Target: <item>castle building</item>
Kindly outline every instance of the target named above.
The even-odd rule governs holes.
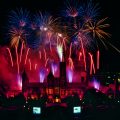
[[[22,75],[22,91],[23,93],[27,92],[27,96],[29,96],[35,93],[37,93],[37,95],[41,95],[46,94],[50,96],[60,96],[61,98],[71,94],[74,92],[77,92],[78,94],[82,93],[82,92],[85,88],[86,82],[85,84],[86,78],[86,72],[82,71],[81,70],[78,74],[82,77],[80,77],[78,82],[73,82],[69,83],[68,79],[67,81],[66,72],[66,62],[60,62],[60,73],[59,77],[54,77],[53,73],[51,72],[53,71],[50,71],[46,79],[48,79],[43,81],[45,82],[41,83],[30,83],[27,76],[26,72],[24,71]]]

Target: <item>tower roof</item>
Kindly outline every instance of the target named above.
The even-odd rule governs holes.
[[[48,78],[54,78],[54,76],[51,70],[50,71],[47,77]]]

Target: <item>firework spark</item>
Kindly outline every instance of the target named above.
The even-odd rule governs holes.
[[[69,58],[71,58],[72,46],[72,42],[70,45],[69,54]]]
[[[80,51],[78,56],[79,56],[78,60],[80,61],[81,60],[82,52]]]
[[[64,45],[61,44],[57,45],[57,51],[61,62],[63,59],[63,46]]]
[[[72,58],[68,58],[69,64],[70,69],[73,70],[74,68],[74,64]]]
[[[94,73],[95,75],[95,67],[93,59],[93,55],[90,53],[89,52],[90,60],[90,76],[92,73],[92,69]]]
[[[100,63],[100,51],[98,49],[97,54],[97,69],[99,69]]]
[[[15,10],[17,11],[11,11],[11,13],[9,17],[9,21],[10,25],[13,25],[17,27],[17,28],[20,27],[18,28],[23,27],[27,26],[28,22],[29,24],[29,12],[27,10],[19,9]]]
[[[29,68],[31,71],[32,67],[31,60],[29,58],[28,62],[29,60]]]
[[[101,41],[103,44],[104,45],[106,46],[104,41],[101,39],[105,39],[105,36],[110,37],[110,34],[104,31],[103,29],[108,27],[111,25],[104,23],[103,22],[108,18],[103,18],[105,19],[102,19],[97,22],[90,21],[87,23],[86,23],[85,27],[87,28],[83,31],[89,33],[92,33],[93,37],[93,38],[98,37]]]
[[[39,57],[41,60],[41,51],[39,51]]]
[[[74,17],[81,16],[83,13],[83,9],[79,2],[79,1],[70,0],[66,0],[65,5],[66,6],[65,10],[62,11],[62,12],[64,16],[69,17],[76,18]]]
[[[16,58],[17,65],[17,69],[18,75],[20,71],[19,68],[19,59],[18,50],[16,46],[15,48]]]
[[[18,46],[20,43],[20,41],[24,43],[25,43],[25,38],[26,34],[24,30],[23,29],[19,29],[14,27],[12,27],[9,32],[9,33],[11,40],[11,47],[18,47]]]
[[[40,29],[42,31],[53,31],[56,25],[57,25],[56,22],[58,19],[59,18],[54,19],[52,16],[47,13],[43,14],[40,12],[35,16],[37,25]]]
[[[20,54],[20,59],[19,64],[21,62],[22,58],[23,51],[23,47],[24,43],[22,41],[22,44]]]
[[[58,64],[56,63],[52,63],[51,66],[52,72],[54,76],[57,76],[58,66]]]
[[[86,72],[86,59],[85,50],[83,45],[83,41],[81,37],[80,32],[78,38],[80,40],[81,44],[82,51],[84,60],[84,64],[85,70]]]
[[[11,66],[13,67],[13,60],[11,52],[9,48],[7,48],[10,58],[11,62]]]
[[[84,22],[89,22],[87,21],[95,20],[99,15],[99,11],[100,9],[99,4],[94,4],[93,0],[89,0],[88,2],[87,0],[87,4],[84,4],[83,7],[83,16]]]
[[[38,64],[35,64],[34,67],[35,71],[37,68]]]
[[[26,53],[25,60],[24,64],[26,64],[28,56],[30,49],[31,48],[28,48]]]

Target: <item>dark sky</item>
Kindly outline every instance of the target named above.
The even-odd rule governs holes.
[[[7,23],[6,24],[8,14],[10,10],[14,10],[17,8],[26,8],[31,11],[33,12],[39,9],[43,11],[50,11],[50,13],[55,14],[57,14],[60,9],[62,9],[63,3],[64,0],[0,0],[0,38],[0,43],[4,42],[5,41],[1,41],[4,39],[3,36],[4,28]],[[120,7],[118,2],[120,2],[117,0],[94,0],[96,1],[100,4],[101,10],[101,17],[103,17],[103,18],[107,16],[109,17],[108,22],[110,23],[111,27],[109,28],[109,32],[110,32],[112,36],[111,39],[111,43],[117,47],[119,50],[120,48],[120,41],[119,43],[120,37],[120,30],[119,32],[120,24],[120,20],[119,15]],[[101,61],[105,64],[102,64],[108,66],[107,69],[113,70],[120,71],[120,53],[119,53],[111,47],[108,44],[108,50],[103,49],[101,52],[102,52],[102,59]]]

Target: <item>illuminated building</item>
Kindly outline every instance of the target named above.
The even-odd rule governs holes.
[[[23,93],[27,92],[29,94],[26,96],[31,96],[34,92],[39,91],[41,95],[48,94],[50,96],[54,96],[52,97],[56,96],[65,97],[65,96],[73,93],[74,92],[78,92],[76,93],[80,94],[82,89],[85,88],[86,84],[86,72],[82,71],[82,70],[77,73],[80,77],[78,80],[78,81],[69,82],[68,78],[67,80],[66,71],[67,73],[66,66],[66,62],[61,62],[59,63],[60,65],[60,73],[59,77],[54,77],[53,73],[52,72],[51,70],[48,75],[45,79],[43,83],[38,82],[40,83],[34,82],[36,83],[30,83],[27,76],[26,72],[24,70],[22,77],[23,81],[22,86],[23,84],[22,89]]]

